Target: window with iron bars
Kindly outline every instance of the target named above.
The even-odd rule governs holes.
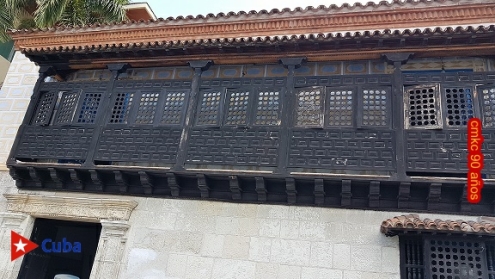
[[[400,243],[401,271],[401,279],[495,279],[495,240],[483,238],[457,237],[425,236],[400,236]]]

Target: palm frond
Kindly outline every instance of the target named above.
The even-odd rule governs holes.
[[[126,19],[126,11],[124,8],[124,3],[127,3],[129,1],[117,0],[87,0],[88,5],[88,9],[93,13],[94,22],[115,22],[122,21]]]
[[[12,15],[9,11],[6,6],[5,0],[0,0],[0,42],[4,42],[9,40],[10,38],[8,34],[7,35],[7,30],[13,27],[12,21]]]
[[[60,21],[68,3],[71,0],[39,0],[39,5],[37,9],[34,14],[35,16],[35,20],[36,24],[40,27],[50,27],[56,25],[56,23]]]

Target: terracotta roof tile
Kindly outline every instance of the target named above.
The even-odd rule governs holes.
[[[89,50],[100,51],[158,47],[175,48],[191,47],[200,46],[205,47],[226,46],[249,45],[272,44],[282,44],[286,43],[307,41],[312,42],[319,42],[346,39],[371,38],[405,37],[437,36],[459,34],[483,34],[495,32],[495,25],[479,26],[436,28],[393,30],[388,29],[371,31],[357,32],[344,32],[318,33],[272,36],[254,36],[230,38],[192,39],[160,41],[121,43],[91,44],[75,46],[40,47],[20,48],[23,53],[50,53],[62,51],[79,52],[85,52]]]
[[[390,2],[384,1],[377,3],[371,1],[364,4],[358,2],[351,4],[345,3],[339,6],[334,4],[328,6],[322,5],[317,7],[309,6],[305,8],[297,7],[293,9],[288,8],[254,11],[256,10],[223,13],[200,15],[194,16],[192,15],[162,18],[147,20],[139,20],[141,21],[130,20],[121,22],[104,24],[97,24],[71,27],[61,26],[53,28],[38,28],[32,29],[16,30],[17,33],[48,32],[52,32],[72,29],[81,30],[91,30],[101,27],[110,26],[143,25],[156,24],[161,22],[172,23],[178,22],[182,24],[189,23],[205,22],[205,20],[211,22],[233,18],[234,19],[244,19],[248,18],[253,19],[257,17],[270,16],[287,16],[304,15],[310,13],[341,13],[363,11],[375,11],[381,9],[412,8],[420,5],[449,6],[458,5],[461,3],[469,3],[473,0],[394,0]]]
[[[381,232],[388,236],[393,236],[406,233],[406,232],[429,233],[438,233],[461,234],[495,235],[495,223],[487,222],[483,221],[479,222],[459,220],[454,221],[450,220],[430,219],[421,219],[417,214],[412,214],[408,215],[404,215],[393,217],[382,222],[381,228]]]

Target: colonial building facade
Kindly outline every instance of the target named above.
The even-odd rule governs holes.
[[[65,273],[82,278],[377,278],[425,279],[456,278],[495,278],[495,225],[491,216],[495,216],[495,104],[494,25],[495,1],[435,0],[306,8],[182,17],[104,25],[11,32],[19,52],[12,63],[26,58],[40,66],[38,79],[29,89],[30,101],[6,160],[9,173],[3,173],[2,240],[14,229],[38,243],[45,239],[79,241],[87,247],[81,255],[54,255],[38,249],[14,263],[3,257],[1,278],[50,278]],[[468,121],[473,118],[480,119],[481,152],[484,165],[481,174],[484,184],[468,188]],[[481,197],[477,203],[467,201],[474,190]],[[5,86],[9,94],[21,88],[13,83]],[[23,77],[13,69],[10,77]]]

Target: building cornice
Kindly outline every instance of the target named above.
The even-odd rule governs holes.
[[[474,26],[490,24],[494,22],[495,14],[495,2],[480,3],[465,1],[461,1],[458,5],[436,6],[432,5],[412,6],[406,6],[395,9],[381,9],[374,11],[366,10],[350,12],[324,12],[317,10],[313,12],[297,13],[289,17],[276,14],[252,17],[248,15],[228,18],[221,20],[164,20],[97,26],[74,28],[59,28],[43,31],[12,31],[12,36],[16,42],[16,48],[28,52],[39,52],[43,51],[60,52],[74,51],[80,49],[101,49],[108,46],[133,44],[137,44],[145,48],[151,45],[166,48],[181,42],[200,42],[215,40],[240,41],[249,41],[255,38],[272,39],[285,36],[295,36],[332,33],[333,36],[344,36],[348,32],[359,32],[389,29],[431,28],[437,26]]]
[[[33,195],[20,194],[3,194],[7,201],[7,210],[11,212],[22,213],[36,217],[58,219],[70,219],[77,218],[81,220],[91,221],[108,220],[116,220],[125,221],[129,220],[130,214],[137,205],[137,202],[129,200],[115,199],[87,198],[62,197],[58,196]]]

